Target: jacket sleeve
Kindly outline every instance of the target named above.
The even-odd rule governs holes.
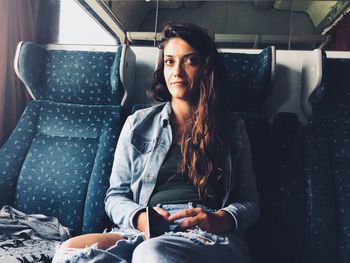
[[[130,142],[132,117],[128,117],[124,125],[120,135],[116,149],[110,180],[110,186],[107,192],[105,200],[105,210],[110,219],[120,228],[135,228],[133,221],[133,217],[144,208],[135,202],[133,200],[133,194],[131,190],[132,170],[131,156],[132,146]]]
[[[239,155],[236,162],[232,161],[236,158],[231,155],[231,174],[226,183],[226,190],[228,187],[228,205],[221,209],[231,214],[234,219],[236,225],[235,230],[244,230],[250,227],[258,220],[260,212],[260,203],[258,191],[257,192],[255,177],[253,169],[250,145],[244,122],[240,119],[240,134],[242,144],[242,148],[239,152]],[[232,148],[231,153],[235,152]]]

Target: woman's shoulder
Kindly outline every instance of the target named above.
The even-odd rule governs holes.
[[[143,108],[139,108],[132,113],[128,118],[132,119],[141,120],[148,116],[148,115],[152,115],[160,113],[163,109],[166,104],[167,103],[160,103],[162,104],[152,105],[144,105],[140,106]]]
[[[162,103],[157,105],[147,106],[145,104],[145,107],[137,109],[136,111],[127,118],[127,120],[131,125],[134,128],[139,126],[145,124],[152,122],[159,116],[160,117],[163,111],[164,107],[166,107],[167,103]]]

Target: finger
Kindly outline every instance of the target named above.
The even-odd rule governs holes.
[[[198,218],[194,217],[190,217],[188,218],[183,221],[179,223],[177,227],[181,229],[185,229],[192,228],[196,226],[200,223],[198,220]]]
[[[170,221],[174,221],[179,219],[189,217],[193,217],[197,215],[198,214],[198,210],[197,209],[189,208],[191,209],[186,209],[176,213],[172,215],[168,218]]]
[[[155,210],[166,219],[168,220],[170,219],[168,219],[170,215],[169,212],[168,212],[165,210],[159,207],[154,207]]]
[[[210,224],[210,219],[209,215],[205,212],[203,214],[200,210],[199,212],[196,216],[192,217],[188,217],[183,221],[178,224],[178,227],[181,229],[185,229],[197,226],[198,227],[203,230],[207,231],[210,230],[211,222]]]
[[[207,231],[211,232],[211,227],[209,223],[201,222],[203,223],[198,224],[197,227],[199,227],[201,230],[206,231]]]

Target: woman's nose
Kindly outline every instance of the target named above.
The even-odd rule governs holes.
[[[174,67],[173,75],[174,74],[176,76],[182,76],[183,74],[183,65],[180,63],[176,63]]]

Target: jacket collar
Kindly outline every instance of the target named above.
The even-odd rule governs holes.
[[[167,126],[170,122],[170,118],[172,111],[171,104],[170,102],[166,102],[161,112],[161,126]]]

